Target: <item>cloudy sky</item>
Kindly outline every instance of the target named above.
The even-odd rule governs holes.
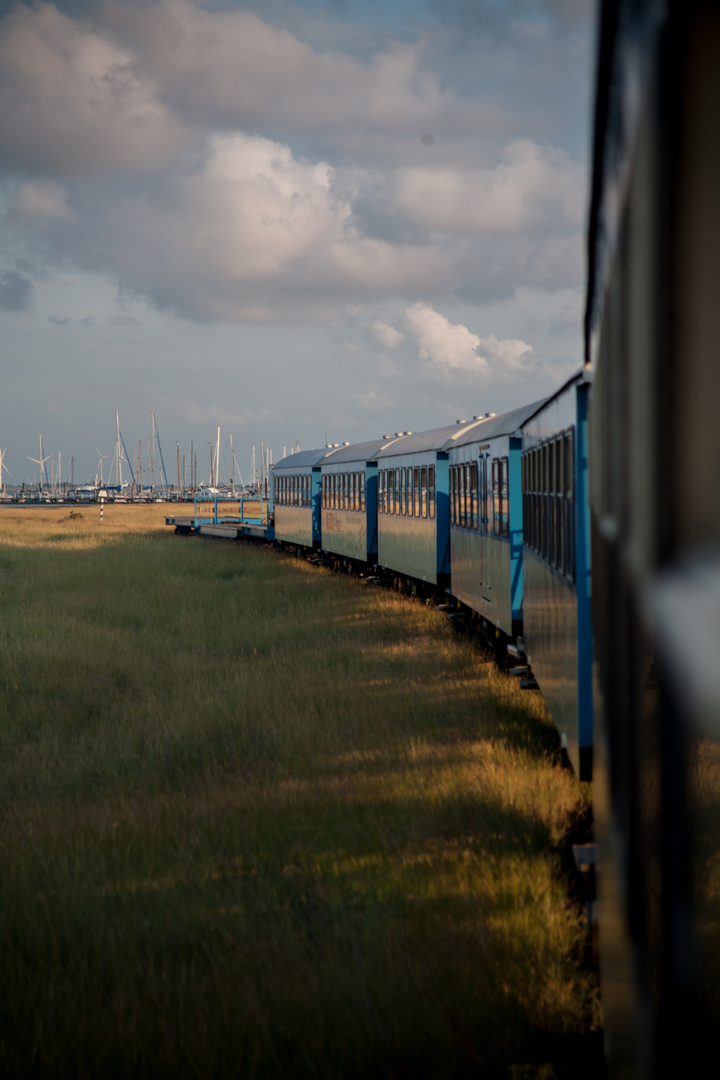
[[[130,456],[142,441],[144,458],[154,409],[169,473],[175,474],[176,441],[189,462],[191,439],[198,454],[198,478],[206,478],[219,424],[226,466],[232,432],[240,471],[248,473],[252,444],[270,443],[276,460],[297,441],[302,448],[432,427],[483,411],[503,411],[550,392],[580,363],[584,227],[594,46],[594,5],[585,0],[68,0],[57,3],[0,3],[0,441],[13,483],[36,479],[39,435],[55,469],[61,452],[63,480],[74,456],[76,480],[90,478],[114,447],[116,409]]]

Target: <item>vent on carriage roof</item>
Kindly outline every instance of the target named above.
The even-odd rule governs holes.
[[[457,419],[456,422],[458,425],[466,423],[467,421],[463,419]]]
[[[392,438],[393,438],[393,436],[389,434],[384,434],[383,436],[383,440],[388,440]]]
[[[497,414],[494,412],[486,412],[485,415],[486,418],[491,418],[496,416]]]
[[[403,434],[407,436],[413,434],[413,432],[411,431],[405,431]]]
[[[346,441],[341,445],[345,446],[349,446],[350,444],[350,442],[348,441]]]

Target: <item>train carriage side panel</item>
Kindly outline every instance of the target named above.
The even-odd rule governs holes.
[[[488,415],[477,425],[448,444],[451,470],[450,495],[452,579],[451,591],[461,602],[480,615],[508,637],[516,637],[521,631],[523,582],[522,577],[522,528],[521,439],[518,433],[519,425],[537,410],[541,402],[535,402],[500,416]]]
[[[322,467],[324,492],[322,512],[323,536],[323,549],[328,552],[371,564],[376,562],[378,546],[377,525],[377,464],[373,459],[379,448],[397,442],[397,438],[348,445],[338,448]]]
[[[523,636],[527,657],[577,774],[584,780],[591,779],[593,727],[590,683],[586,680],[592,664],[592,638],[590,624],[590,571],[587,538],[587,431],[586,427],[587,385],[582,373],[572,378],[523,425],[524,450],[523,455],[524,548],[523,557]]]
[[[288,455],[275,464],[273,471],[273,486],[275,510],[275,540],[308,548],[319,548],[321,541],[321,524],[318,505],[319,499],[319,464],[331,451],[326,447]]]
[[[377,455],[379,473],[378,564],[411,578],[437,585],[447,584],[450,574],[449,503],[448,494],[449,473],[448,456],[445,445],[452,436],[461,434],[477,422],[462,422],[429,431],[407,435],[395,446],[380,449]]]

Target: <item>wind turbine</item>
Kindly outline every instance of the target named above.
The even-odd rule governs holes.
[[[100,482],[100,487],[103,487],[103,468],[102,463],[103,459],[108,457],[110,455],[102,455],[97,447],[95,447],[97,453],[99,457]]]
[[[2,458],[6,454],[7,448],[0,449],[0,492],[4,497],[5,491],[5,486],[3,476],[3,469],[9,475],[11,475],[10,471],[4,463]]]
[[[40,459],[35,459],[28,456],[28,459],[36,463],[40,466],[40,481],[39,488],[42,488],[42,483],[43,471],[45,476],[45,483],[48,488],[50,486],[47,474],[47,470],[44,463],[54,455],[43,456],[43,452],[42,433],[39,437],[40,455]]]

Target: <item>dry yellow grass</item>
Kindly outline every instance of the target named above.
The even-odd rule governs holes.
[[[168,506],[116,506],[69,519],[69,510],[0,510],[0,937],[0,1067],[5,1075],[276,1077],[574,1077],[580,1061],[587,1077],[598,1056],[582,1042],[597,1023],[596,983],[581,962],[582,919],[567,897],[556,848],[588,794],[555,761],[556,736],[537,694],[525,695],[459,640],[439,613],[263,548],[175,536],[162,524]]]

